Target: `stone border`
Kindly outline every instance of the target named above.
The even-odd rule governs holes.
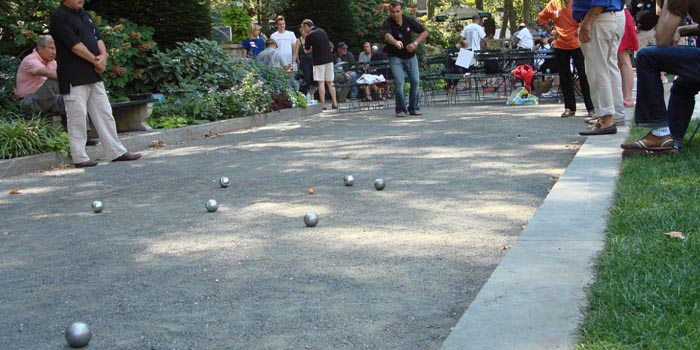
[[[321,105],[317,105],[304,108],[287,109],[276,112],[271,112],[254,116],[229,119],[201,125],[196,125],[174,129],[163,129],[134,133],[124,133],[119,135],[125,147],[131,151],[139,151],[149,148],[153,141],[162,141],[169,145],[190,140],[203,139],[207,134],[218,133],[225,133],[258,127],[273,123],[306,117],[321,112]],[[4,178],[42,170],[48,170],[71,162],[69,158],[65,158],[56,152],[5,160],[0,160],[0,178]],[[88,148],[88,153],[92,159],[104,159],[100,145]]]

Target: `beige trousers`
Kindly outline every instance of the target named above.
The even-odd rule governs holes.
[[[587,80],[590,86],[591,97],[597,116],[613,115],[616,120],[624,118],[624,107],[622,91],[621,77],[617,62],[617,51],[624,32],[625,16],[623,11],[605,12],[598,15],[592,25],[590,42],[580,43],[585,59]]]
[[[87,139],[87,115],[89,115],[101,142],[105,156],[110,160],[117,158],[127,152],[118,137],[114,118],[112,114],[112,109],[102,82],[72,87],[69,94],[64,95],[64,99],[68,122],[68,133],[72,159],[75,164],[90,160],[85,148],[85,143]]]

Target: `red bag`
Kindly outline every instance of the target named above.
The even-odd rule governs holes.
[[[526,64],[524,65],[520,65],[516,67],[510,72],[513,76],[524,81],[526,90],[529,92],[531,91],[531,86],[532,82],[535,72],[532,66]]]

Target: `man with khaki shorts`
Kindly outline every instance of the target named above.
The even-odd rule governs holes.
[[[304,46],[305,53],[311,53],[312,55],[314,81],[318,82],[318,89],[321,106],[326,110],[325,99],[325,87],[328,86],[328,90],[332,101],[332,108],[337,110],[338,106],[336,99],[336,93],[334,85],[334,72],[333,59],[330,44],[327,33],[323,29],[316,27],[311,19],[304,19],[301,25],[302,29],[306,34],[306,38]]]

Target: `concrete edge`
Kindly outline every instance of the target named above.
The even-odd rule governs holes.
[[[587,305],[586,287],[594,280],[593,264],[598,253],[605,247],[605,220],[612,200],[621,161],[621,151],[619,147],[628,134],[628,128],[622,127],[617,135],[589,137],[569,165],[510,250],[493,273],[442,345],[441,350],[517,350],[574,349],[582,316],[581,310]]]
[[[174,129],[160,129],[142,132],[120,134],[120,138],[125,147],[131,151],[139,151],[149,148],[153,141],[163,141],[167,144],[171,144],[185,141],[205,138],[205,134],[224,133],[264,126],[269,124],[307,117],[321,112],[321,105],[316,105],[305,108],[288,109],[247,117],[236,118],[213,122],[202,125],[196,125]],[[0,179],[13,176],[50,169],[71,163],[70,159],[62,157],[58,152],[4,160],[0,160]],[[87,149],[89,156],[93,159],[105,158],[99,145]]]

